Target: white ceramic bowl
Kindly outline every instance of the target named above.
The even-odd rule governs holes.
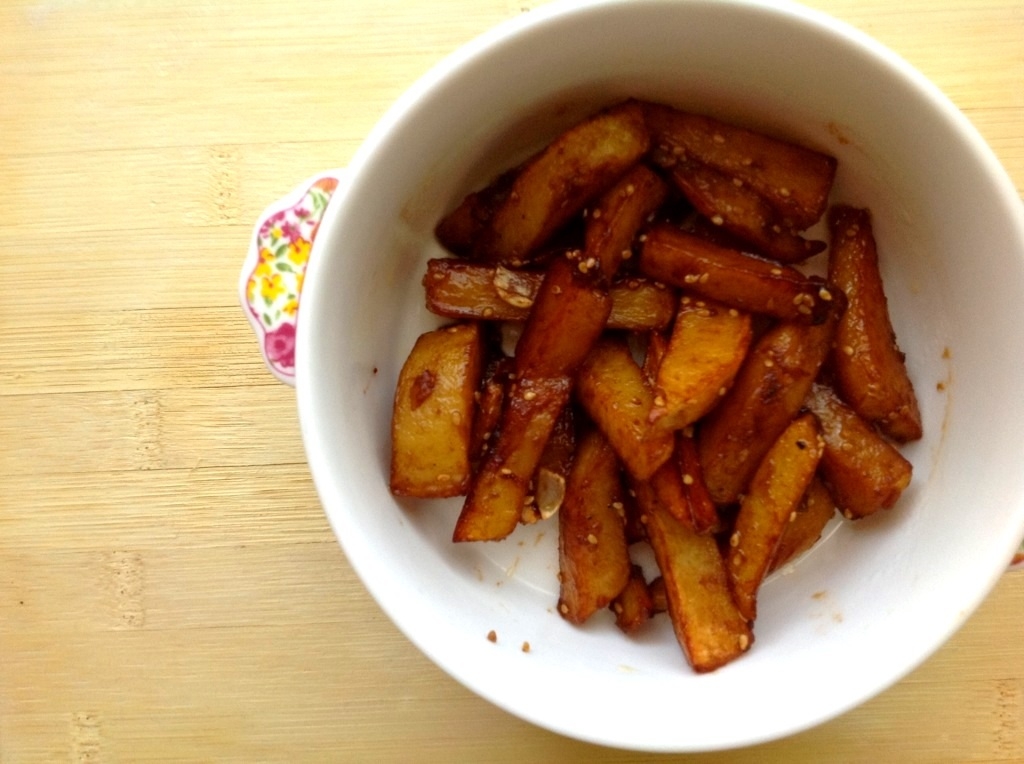
[[[1024,299],[1024,212],[1013,186],[984,142],[954,106],[906,63],[864,35],[814,11],[782,3],[649,0],[612,1],[544,6],[477,39],[435,67],[398,101],[367,139],[350,167],[349,184],[331,200],[304,285],[297,343],[298,403],[308,458],[323,505],[350,562],[393,622],[440,667],[483,697],[533,723],[579,739],[625,748],[666,751],[708,750],[756,743],[798,731],[840,714],[892,684],[929,656],[964,622],[1000,576],[1024,530],[1024,345],[1018,310]],[[746,656],[715,673],[699,676],[690,671],[663,615],[635,641],[622,636],[607,617],[580,629],[556,614],[555,525],[528,527],[503,543],[453,545],[449,540],[461,502],[398,501],[388,492],[389,422],[395,379],[417,334],[440,323],[424,309],[420,280],[427,258],[442,254],[431,233],[439,217],[472,190],[586,113],[628,95],[660,100],[767,130],[829,151],[840,160],[834,199],[871,207],[893,318],[919,393],[926,435],[904,451],[915,465],[914,482],[894,510],[857,524],[837,523],[823,543],[762,589],[755,645]]]

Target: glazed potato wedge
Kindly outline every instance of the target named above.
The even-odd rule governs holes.
[[[566,485],[576,450],[576,425],[572,406],[565,406],[545,446],[534,479],[533,502],[527,497],[527,506],[524,512],[524,522],[534,521],[551,517],[561,508],[565,497]]]
[[[622,591],[629,579],[631,566],[624,528],[623,493],[618,461],[608,442],[598,430],[592,428],[580,440],[567,484],[565,499],[558,515],[559,539],[560,595],[558,609],[563,618],[575,624],[583,623],[595,612],[608,606]]]
[[[805,414],[793,421],[771,447],[758,467],[747,491],[743,496],[730,540],[727,567],[730,585],[738,610],[751,623],[756,616],[758,590],[776,554],[776,550],[792,514],[796,512],[818,466],[824,447],[816,420],[812,414]]]
[[[550,264],[517,344],[515,354],[516,375],[520,377],[539,378],[572,375],[605,327],[611,306],[609,293],[596,284],[596,273],[586,274],[579,271],[567,257],[559,257]]]
[[[649,412],[653,402],[653,393],[645,383],[641,369],[635,362],[625,341],[615,338],[604,337],[595,345],[579,369],[576,380],[576,397],[584,409],[605,435],[630,474],[641,480],[646,480],[664,463],[669,459],[674,449],[673,434],[654,432],[648,420]]]
[[[661,574],[667,607],[676,637],[693,669],[700,673],[712,671],[734,660],[749,649],[754,639],[749,623],[740,613],[730,593],[728,574],[716,541],[711,535],[699,535],[675,519],[658,501],[651,486],[641,481],[633,481],[632,487],[646,521],[647,533]]]
[[[474,253],[474,248],[486,229],[496,210],[507,200],[519,168],[514,168],[504,173],[483,189],[467,195],[460,204],[440,221],[435,229],[436,239],[449,251],[461,257],[471,257]]]
[[[846,293],[848,308],[837,329],[835,350],[833,355],[838,393],[864,418],[876,423],[886,435],[902,443],[922,437],[921,417],[915,392],[893,329],[879,269],[878,255],[868,210],[836,205],[828,212],[831,246],[829,257],[829,280]]]
[[[698,211],[715,225],[719,225],[746,243],[746,247],[774,260],[785,263],[800,262],[824,250],[827,246],[824,242],[806,239],[781,223],[781,219],[764,198],[747,186],[705,165],[690,160],[682,159],[673,162],[670,172],[671,179]]]
[[[490,449],[473,480],[453,533],[453,542],[499,540],[509,535],[521,520],[529,487],[552,431],[570,397],[571,378],[563,377],[516,380],[508,390],[500,431],[496,441]]]
[[[842,300],[838,299],[829,320],[819,325],[810,325],[793,322],[781,322],[765,333],[752,349],[723,400],[702,420],[698,433],[698,452],[708,490],[715,503],[728,504],[737,501],[765,454],[800,410],[829,351]]]
[[[648,217],[660,207],[666,196],[668,190],[664,181],[646,166],[637,165],[597,201],[588,211],[585,233],[585,256],[597,263],[605,277],[610,279],[616,274],[622,261],[632,257],[632,245],[637,233]]]
[[[677,450],[676,454],[685,497],[690,513],[692,526],[697,533],[711,533],[719,530],[720,520],[717,510],[706,485],[695,439],[684,431],[677,435]]]
[[[696,299],[684,294],[681,299],[668,346],[658,366],[655,378],[655,395],[649,418],[655,431],[680,430],[700,418],[716,404],[729,386],[745,358],[753,337],[750,315],[713,301]]]
[[[689,113],[663,105],[646,103],[645,113],[653,144],[661,154],[678,157],[685,156],[738,180],[763,197],[777,212],[787,226],[801,231],[817,222],[825,212],[837,167],[834,157],[706,116]]]
[[[840,511],[849,519],[861,518],[893,506],[910,483],[912,476],[912,465],[899,451],[851,408],[844,404],[832,389],[824,385],[815,384],[805,404],[820,421],[825,448],[820,470]]]
[[[464,494],[470,485],[470,445],[475,406],[474,395],[480,382],[483,352],[479,327],[473,323],[453,325],[424,333],[419,337],[401,369],[394,399],[391,433],[390,489],[396,495],[422,497],[448,497]]]
[[[638,632],[643,625],[647,623],[654,614],[654,603],[640,566],[633,565],[626,585],[612,603],[611,608],[615,616],[616,624],[624,633],[632,635]]]
[[[659,224],[648,231],[641,253],[640,268],[643,273],[659,281],[680,287],[694,294],[718,301],[742,311],[758,313],[786,320],[796,320],[813,323],[821,320],[826,313],[832,296],[821,281],[807,276],[793,268],[720,246],[667,224]]]
[[[516,265],[526,261],[565,223],[607,190],[647,152],[649,140],[642,110],[636,103],[626,103],[606,110],[570,128],[523,166],[512,182],[507,195],[494,209],[479,234],[473,250],[475,257],[489,262]]]
[[[524,321],[528,316],[544,277],[544,272],[505,268],[450,258],[429,259],[423,281],[426,297],[426,307],[433,313],[450,318],[496,321]],[[612,282],[608,290],[611,306],[606,328],[639,331],[666,328],[671,322],[677,305],[674,292],[651,280],[638,277],[631,277]]]
[[[815,476],[808,487],[799,509],[791,515],[784,529],[769,570],[774,571],[810,549],[820,538],[825,527],[836,514],[836,505],[829,491],[819,477]]]

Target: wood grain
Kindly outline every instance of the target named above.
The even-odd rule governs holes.
[[[0,242],[0,761],[7,763],[149,761],[663,761],[574,742],[523,723],[473,695],[435,668],[386,619],[350,569],[323,516],[304,462],[292,391],[266,373],[236,299],[236,281],[255,219],[264,206],[316,171],[343,165],[394,98],[445,54],[498,22],[543,4],[529,0],[218,2],[16,0],[0,6]],[[1024,757],[1024,574],[1009,574],[949,644],[892,689],[828,724],[765,746],[700,758],[709,762],[1023,761]],[[948,0],[818,0],[809,4],[850,22],[900,53],[948,94],[987,139],[1020,190],[1024,189],[1024,15],[1019,0],[967,2]]]

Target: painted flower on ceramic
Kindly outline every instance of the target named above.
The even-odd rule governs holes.
[[[257,255],[245,285],[246,306],[262,339],[265,359],[279,376],[290,378],[294,373],[294,354],[295,334],[302,284],[312,244],[324,212],[339,181],[334,177],[321,177],[314,182],[290,205],[266,215],[258,225],[255,244]]]

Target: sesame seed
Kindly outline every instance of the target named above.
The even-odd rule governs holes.
[[[524,641],[522,644],[522,652],[527,653],[531,652],[530,651],[530,645],[528,641]]]
[[[563,291],[561,287],[557,285],[555,285],[552,290],[553,294],[558,295],[562,294],[562,290]]]
[[[523,393],[523,399],[528,401],[534,400],[537,396],[537,392],[530,390]]]
[[[764,364],[763,365],[767,368],[771,368],[775,365],[773,359],[769,358],[765,358],[764,360]]]
[[[811,315],[813,311],[806,305],[801,304],[797,309],[798,312],[804,315]]]
[[[661,408],[665,406],[666,402],[664,397],[660,395],[655,395],[653,402],[656,407]]]
[[[699,279],[699,283],[704,284],[708,282],[710,277],[708,272],[704,272],[706,273],[701,274]]]
[[[627,196],[632,196],[635,192],[635,186],[632,184],[628,184],[625,190]]]
[[[646,242],[647,238],[647,234],[641,234],[637,239],[641,242]]]
[[[602,213],[600,209],[596,209],[592,211],[591,217],[594,219],[598,219],[600,218]]]
[[[741,161],[742,166],[749,166],[753,163],[752,159],[748,157],[744,157]]]
[[[721,386],[718,391],[718,395],[721,397],[726,395],[727,391],[728,391],[726,386]]]
[[[638,288],[640,284],[638,280],[634,279],[630,279],[627,283],[628,289],[634,290]]]
[[[627,260],[631,258],[633,253],[631,249],[625,249],[621,252],[621,256],[623,260]]]
[[[732,548],[738,547],[740,539],[740,534],[738,530],[730,536],[729,543]]]
[[[775,276],[779,276],[783,274],[783,273],[782,269],[773,267],[770,272],[771,274]]]
[[[587,539],[588,543],[595,546],[598,542],[598,538],[595,534],[591,533],[592,534],[588,534]]]
[[[681,156],[684,152],[683,148],[678,146],[674,146],[671,151],[672,155],[676,157]]]
[[[588,262],[586,261],[581,261],[578,265],[578,270],[582,273],[587,273],[589,269]]]
[[[790,195],[790,190],[785,187],[779,187],[779,195],[787,199]]]
[[[720,145],[725,143],[725,138],[721,134],[715,133],[713,136],[713,142]]]
[[[776,224],[772,226],[772,231],[777,234],[781,234],[782,232],[781,226],[777,224]]]
[[[504,477],[509,477],[513,475],[513,471],[510,468],[504,467],[499,470],[500,475]]]
[[[741,553],[737,553],[732,556],[731,561],[733,565],[738,567],[742,564],[743,560],[743,556]]]
[[[434,272],[432,277],[436,280],[440,281],[445,279],[446,275],[442,272]]]
[[[796,511],[791,511],[790,515],[789,516],[789,522],[795,522],[797,519],[798,515]]]
[[[485,318],[488,318],[493,316],[495,312],[492,307],[489,306],[484,308],[482,313]]]
[[[745,651],[749,648],[750,644],[749,637],[745,634],[740,634],[738,637],[738,645],[741,651]]]
[[[451,416],[451,420],[453,424],[457,426],[461,424],[463,419],[461,411],[454,411]]]
[[[490,630],[487,635],[487,639],[492,643],[496,643],[497,639],[497,635],[494,630]]]
[[[742,188],[744,184],[742,179],[738,178],[733,178],[733,184],[738,188]]]
[[[719,226],[723,225],[724,221],[723,217],[720,215],[716,215],[711,218],[711,221],[714,225]]]
[[[436,477],[436,482],[441,483],[447,483],[451,481],[451,475],[447,473],[439,473]]]
[[[821,299],[825,301],[831,301],[833,298],[833,296],[829,290],[823,287],[819,290],[818,294]]]
[[[844,517],[845,517],[850,520],[854,519],[854,517],[853,512],[848,509],[844,509],[843,512]]]
[[[591,257],[585,260],[589,270],[598,266],[598,262],[596,258]]]
[[[559,604],[559,611],[563,614],[568,614],[569,610],[568,606],[567,606],[564,602]]]
[[[617,614],[621,614],[623,611],[623,607],[621,603],[616,601],[612,607],[613,611]]]
[[[734,308],[730,308],[728,312],[729,316],[734,318],[739,316],[739,312],[738,310]]]
[[[619,501],[613,501],[611,505],[612,507],[618,511],[624,509],[624,505],[623,502]]]
[[[682,477],[683,484],[688,486],[694,484],[694,479],[692,475],[685,473]]]
[[[639,519],[642,525],[643,523],[645,526],[648,522],[648,516],[645,514],[641,514]]]
[[[859,224],[854,224],[846,229],[845,234],[848,237],[854,237],[859,231]]]
[[[699,274],[686,274],[684,277],[684,283],[689,284],[696,283],[699,279]]]

